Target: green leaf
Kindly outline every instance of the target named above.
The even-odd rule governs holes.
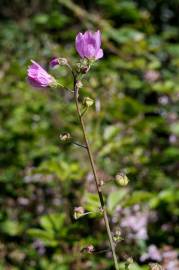
[[[124,188],[119,190],[118,190],[110,193],[110,194],[107,201],[107,205],[109,212],[113,212],[114,208],[124,199],[128,192],[128,190]]]
[[[97,194],[87,193],[86,192],[84,197],[85,199],[85,208],[89,211],[93,211],[91,212],[95,211],[94,212],[98,210],[100,206],[99,199]]]

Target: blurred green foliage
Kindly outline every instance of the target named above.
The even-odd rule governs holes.
[[[0,0],[1,7],[0,14],[0,80],[1,84],[0,93],[0,206],[0,270],[36,269],[45,270],[113,269],[109,252],[92,254],[87,254],[80,252],[85,246],[92,244],[98,252],[108,247],[108,241],[100,213],[97,213],[99,207],[85,151],[71,144],[62,144],[59,139],[59,134],[65,131],[71,133],[76,141],[82,142],[82,135],[79,126],[72,95],[62,90],[34,90],[26,83],[26,72],[31,58],[47,67],[51,56],[67,57],[73,64],[79,60],[74,47],[75,34],[88,29],[101,29],[103,41],[104,58],[97,62],[85,79],[82,95],[96,99],[96,103],[85,118],[100,177],[109,180],[114,179],[116,174],[121,171],[125,172],[130,180],[129,185],[124,188],[119,186],[113,181],[108,182],[104,188],[112,230],[118,230],[125,214],[120,211],[127,209],[127,213],[136,208],[153,214],[154,218],[146,223],[148,237],[144,239],[131,239],[128,230],[121,231],[124,240],[117,245],[117,253],[121,262],[125,262],[126,254],[134,258],[135,264],[131,265],[131,270],[148,269],[148,261],[142,263],[139,257],[147,251],[148,246],[155,245],[161,250],[166,249],[177,250],[179,243],[179,196],[178,192],[179,140],[178,102],[179,66],[179,0],[153,0],[103,0],[87,1],[53,0],[44,1],[38,0],[25,1],[13,0]],[[63,68],[52,73],[60,78],[60,82],[70,88],[72,83],[69,72]],[[96,212],[75,221],[73,217],[73,208],[82,205],[86,210]],[[166,261],[162,261],[163,266],[167,268]]]

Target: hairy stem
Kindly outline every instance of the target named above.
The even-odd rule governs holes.
[[[84,138],[87,151],[91,165],[93,173],[96,186],[99,198],[100,204],[104,219],[107,232],[111,249],[113,257],[115,268],[115,270],[119,270],[117,258],[115,251],[115,246],[113,240],[112,235],[109,224],[106,207],[104,201],[102,192],[101,187],[100,187],[98,178],[91,149],[91,148],[88,141],[87,134],[85,126],[80,109],[78,98],[78,89],[79,91],[75,80],[74,85],[74,95],[76,106],[77,111],[81,126]]]

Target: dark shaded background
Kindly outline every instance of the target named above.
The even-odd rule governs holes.
[[[68,0],[23,0],[0,0],[0,111],[0,270],[47,270],[113,269],[110,252],[98,252],[109,247],[103,222],[99,214],[90,215],[75,221],[73,217],[73,208],[81,205],[88,211],[95,211],[99,208],[89,164],[85,152],[71,144],[62,144],[59,139],[59,134],[65,131],[70,132],[77,141],[83,141],[71,94],[61,90],[34,90],[26,83],[26,70],[32,58],[48,68],[48,63],[52,56],[66,57],[75,64],[79,59],[74,47],[75,34],[86,29],[101,30],[104,50],[104,58],[98,61],[86,77],[82,91],[82,96],[88,96],[96,100],[95,105],[89,112],[86,118],[87,127],[95,156],[100,179],[112,180],[118,172],[125,172],[130,180],[128,187],[121,187],[113,181],[104,188],[112,230],[121,230],[123,240],[117,244],[117,253],[121,262],[125,261],[127,257],[133,257],[135,263],[129,268],[135,270],[148,269],[148,263],[158,261],[167,270],[178,270],[179,227],[178,223],[179,209],[178,173],[179,161],[179,123],[178,119],[179,83],[179,0],[153,0],[147,1],[119,0],[72,1]],[[69,87],[72,83],[70,75],[65,68],[51,72],[60,78],[61,83]],[[79,252],[89,244],[94,245],[97,252],[91,255]]]

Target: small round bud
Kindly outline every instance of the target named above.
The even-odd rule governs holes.
[[[117,174],[115,178],[117,183],[122,186],[127,186],[129,182],[129,180],[127,176],[123,173],[118,173],[120,174]]]
[[[81,207],[75,207],[74,210],[74,219],[76,219],[76,220],[83,216],[85,211],[84,212],[84,208],[80,206]]]
[[[65,132],[65,133],[60,134],[59,138],[60,136],[60,140],[64,142],[64,141],[68,141],[72,138],[71,137],[70,133]]]
[[[94,100],[88,97],[85,97],[83,101],[83,106],[88,108],[89,107],[93,105],[94,104]]]

